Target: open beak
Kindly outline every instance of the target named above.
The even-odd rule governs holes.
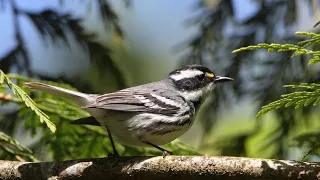
[[[233,79],[228,77],[217,76],[214,78],[214,82],[217,83],[225,82],[229,81],[233,81]]]

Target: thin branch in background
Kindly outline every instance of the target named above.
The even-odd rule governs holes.
[[[112,27],[114,30],[116,35],[122,38],[123,37],[123,33],[121,28],[118,22],[118,17],[109,4],[106,0],[98,0],[99,8],[100,15],[103,20],[104,24],[105,24],[106,28],[108,28]],[[111,26],[110,25],[111,23]]]
[[[13,13],[13,29],[17,43],[17,49],[18,53],[22,59],[23,61],[23,68],[26,72],[28,76],[32,76],[32,72],[30,68],[30,60],[29,55],[25,47],[25,43],[22,36],[22,30],[19,23],[19,10],[17,7],[15,0],[9,0]],[[22,71],[21,67],[20,66],[20,71]]]
[[[53,42],[60,42],[57,40],[62,40],[65,44],[70,47],[68,36],[73,36],[76,41],[83,46],[84,50],[91,43],[94,38],[94,34],[86,32],[84,28],[81,24],[82,19],[72,17],[72,15],[68,13],[64,13],[62,14],[54,10],[48,9],[43,10],[37,13],[26,11],[28,10],[19,9],[15,0],[9,0],[12,9],[13,23],[13,28],[15,39],[17,43],[16,48],[8,53],[4,58],[9,61],[4,61],[2,60],[1,64],[6,66],[0,66],[3,67],[8,67],[4,69],[6,73],[13,64],[17,66],[19,72],[25,70],[28,76],[32,76],[33,74],[30,68],[30,58],[27,50],[25,46],[26,44],[23,39],[22,30],[19,21],[19,16],[24,15],[29,18],[40,34],[45,41],[48,37]],[[103,0],[98,0],[99,6],[100,16],[102,17],[103,21],[108,29],[113,28],[116,36],[121,38],[123,37],[123,33],[118,22],[118,18],[116,14],[112,9],[107,1]],[[106,53],[110,53],[110,51],[106,51]],[[65,1],[60,1],[61,4]],[[22,62],[19,61],[20,58]]]
[[[16,61],[19,57],[16,56],[19,54],[19,50],[17,46],[7,52],[2,58],[1,57],[0,64],[1,70],[5,73],[9,73],[9,71],[11,67],[13,64],[17,64],[18,67],[20,65],[16,63]]]
[[[80,24],[82,19],[78,18],[73,18],[71,14],[68,13],[62,14],[50,9],[46,9],[38,13],[34,13],[26,11],[20,11],[29,18],[40,34],[45,41],[48,37],[54,43],[60,42],[57,40],[62,40],[66,46],[67,45],[70,49],[70,39],[68,39],[68,36],[72,36],[76,41],[76,42],[80,44],[84,47],[87,40],[93,39],[94,35],[86,32],[84,28]]]

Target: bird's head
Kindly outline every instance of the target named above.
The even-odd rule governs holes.
[[[176,70],[170,73],[168,77],[173,83],[177,89],[184,97],[185,98],[193,102],[197,102],[201,100],[201,98],[214,89],[215,85],[219,83],[225,82],[233,80],[232,78],[219,76],[215,75],[211,70],[204,66],[200,65],[189,65],[182,68]]]

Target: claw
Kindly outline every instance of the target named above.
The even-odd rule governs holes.
[[[110,153],[109,152],[108,157],[115,158],[117,158],[121,156],[117,153],[112,154],[114,153],[112,153]]]
[[[173,155],[173,153],[169,151],[163,151],[163,158],[167,157],[165,156]]]

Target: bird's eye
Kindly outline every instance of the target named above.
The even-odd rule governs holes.
[[[200,74],[202,75],[198,75],[197,78],[199,81],[203,81],[205,78],[205,74]]]

